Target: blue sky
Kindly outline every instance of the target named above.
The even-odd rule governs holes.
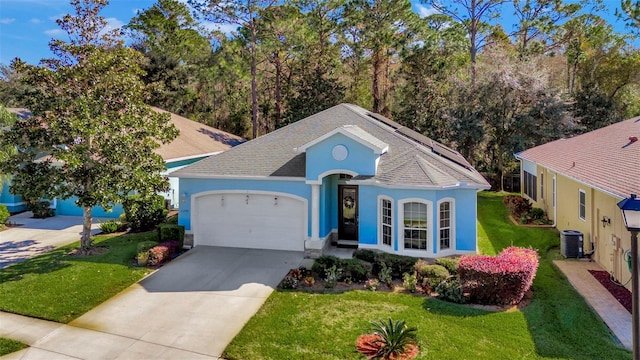
[[[14,57],[19,57],[24,61],[36,65],[40,59],[53,57],[48,47],[48,43],[52,37],[65,38],[66,34],[57,26],[55,19],[73,11],[68,0],[0,0],[0,64],[8,65]],[[156,0],[111,0],[109,5],[103,9],[101,15],[106,18],[110,26],[117,27],[127,24],[137,11],[151,7]],[[613,23],[617,31],[625,31],[623,22],[617,21],[613,15],[614,9],[620,5],[620,0],[604,0],[611,13],[606,16],[609,21]],[[429,14],[430,10],[414,0],[414,10],[423,16]],[[512,27],[512,23],[502,25],[508,32]],[[508,23],[509,15],[507,9],[502,13]]]

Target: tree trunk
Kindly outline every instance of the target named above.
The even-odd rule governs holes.
[[[476,20],[472,20],[472,25],[470,33],[470,45],[469,49],[471,65],[471,85],[474,86],[476,82],[477,73],[476,66],[476,60],[477,48],[476,44],[477,32],[477,24],[475,25],[473,24],[477,22]]]
[[[83,207],[83,228],[81,238],[81,253],[87,254],[92,247],[93,246],[92,241],[91,233],[92,219],[91,207]]]
[[[282,104],[281,83],[282,69],[282,65],[279,52],[275,56],[274,61],[274,65],[276,70],[275,79],[275,88],[274,92],[275,100],[274,128],[274,129],[278,129],[280,125],[282,114]]]
[[[257,40],[255,19],[251,19],[250,28],[251,26],[251,41],[250,45],[251,59],[251,90],[252,112],[252,124],[253,130],[252,134],[254,140],[258,135],[258,115],[257,80],[257,63],[256,44]]]
[[[379,50],[374,50],[372,63],[373,67],[372,91],[373,95],[373,106],[372,111],[375,113],[381,113],[380,85],[380,70],[382,63],[381,54],[381,50],[377,49]]]

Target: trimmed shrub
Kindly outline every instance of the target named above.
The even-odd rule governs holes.
[[[171,256],[177,253],[181,249],[180,244],[180,242],[176,240],[173,240],[169,241],[165,241],[158,244],[157,246],[164,246],[168,248],[169,250],[169,255]]]
[[[455,276],[459,273],[457,269],[458,265],[459,257],[455,257],[457,258],[439,258],[435,260],[435,264],[438,265],[442,266],[446,268],[450,275]]]
[[[137,244],[137,251],[138,253],[147,251],[154,247],[154,246],[158,245],[158,243],[154,241],[142,241]]]
[[[373,265],[372,273],[379,274],[382,269],[382,263],[385,263],[387,267],[391,269],[391,276],[395,279],[402,279],[404,272],[413,272],[413,267],[418,259],[413,257],[373,251],[368,249],[358,249],[354,251],[353,257],[359,259],[372,263]]]
[[[353,254],[353,258],[360,259],[369,263],[374,264],[376,260],[376,258],[379,253],[369,249],[356,249]]]
[[[340,259],[334,256],[328,255],[323,255],[314,261],[314,263],[312,267],[312,271],[317,274],[321,277],[324,278],[326,270],[334,266],[338,266],[340,262]]]
[[[184,241],[185,227],[180,225],[167,223],[158,224],[157,228],[158,234],[158,238],[159,242],[167,241],[172,240],[178,241],[180,244],[180,248],[182,248]]]
[[[344,259],[340,261],[340,266],[342,269],[343,279],[348,277],[357,282],[361,282],[366,280],[371,277],[373,266],[371,263],[358,259]]]
[[[144,197],[137,195],[128,196],[122,204],[124,209],[123,222],[128,223],[132,231],[137,232],[150,230],[165,220],[167,211],[164,207],[164,198],[160,195],[155,194],[147,197]]]
[[[468,299],[464,294],[464,290],[460,283],[459,279],[456,277],[451,277],[437,285],[435,290],[438,294],[437,297],[442,300],[462,304],[466,303]]]
[[[391,268],[391,276],[395,279],[402,279],[403,274],[406,272],[412,272],[415,264],[418,260],[417,258],[392,254],[384,253],[378,253],[374,263],[374,267],[373,271],[378,273],[381,269],[381,263],[385,263],[387,267]]]
[[[440,265],[431,265],[421,260],[415,265],[415,269],[417,277],[417,279],[426,291],[430,291],[432,290],[443,281],[450,277],[450,275],[446,268]]]
[[[109,220],[108,221],[100,223],[100,229],[104,234],[114,233],[118,231],[120,225],[118,220]]]
[[[27,202],[27,209],[33,213],[33,217],[39,219],[51,217],[55,215],[55,210],[50,208],[51,202],[44,200],[37,201]]]
[[[6,205],[2,204],[0,204],[0,228],[4,228],[6,224],[10,217],[10,214]]]
[[[161,264],[167,261],[171,258],[170,250],[168,246],[158,245],[149,250],[149,254],[148,265],[152,266],[156,266]]]
[[[535,250],[515,247],[508,247],[495,257],[480,255],[462,256],[459,261],[458,270],[461,283],[465,292],[469,293],[471,302],[482,304],[506,305],[519,303],[531,286],[538,267],[538,255]]]

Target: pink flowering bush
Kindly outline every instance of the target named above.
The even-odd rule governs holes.
[[[508,247],[495,257],[483,255],[462,256],[458,263],[458,269],[460,280],[465,292],[469,294],[470,301],[474,303],[498,305],[506,305],[519,303],[531,286],[538,267],[538,253],[531,249],[512,247]]]
[[[152,266],[156,266],[161,264],[171,259],[172,255],[179,251],[180,245],[180,241],[167,241],[159,244],[153,247],[149,251],[149,256],[148,265]]]

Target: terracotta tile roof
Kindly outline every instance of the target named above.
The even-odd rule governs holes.
[[[174,159],[186,158],[228,150],[228,149],[245,141],[243,138],[234,135],[172,113],[170,113],[172,122],[181,133],[175,140],[168,144],[163,144],[156,152],[166,161]],[[165,111],[155,107],[151,107],[156,111],[162,113],[168,113]]]
[[[170,143],[164,144],[155,151],[166,161],[193,157],[220,152],[228,149],[245,141],[243,138],[237,136],[175,114],[171,113],[171,121],[180,132],[179,136]],[[29,117],[31,114],[29,110],[21,108],[8,108],[7,110],[23,118]],[[167,113],[167,111],[155,107],[151,108],[158,113]]]
[[[631,193],[640,194],[640,117],[636,117],[571,138],[558,140],[526,150],[516,155],[516,157],[533,162],[561,174],[620,197],[628,197]]]
[[[349,104],[341,104],[233,148],[221,154],[207,158],[173,173],[174,176],[185,178],[196,177],[272,177],[276,176],[297,177],[305,178],[306,160],[305,154],[296,152],[296,149],[346,125],[358,126],[360,136],[388,145],[388,151],[381,155],[376,176],[372,178],[368,177],[357,177],[357,179],[392,185],[406,185],[424,187],[447,187],[465,183],[469,186],[480,188],[490,188],[486,180],[461,157],[459,153],[423,136],[417,140],[402,132],[405,128],[377,114],[373,114],[357,106]]]

